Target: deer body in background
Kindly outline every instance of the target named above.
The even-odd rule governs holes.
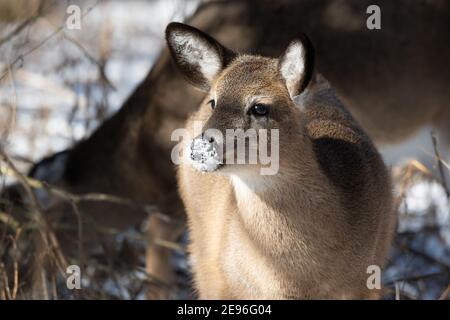
[[[313,49],[305,35],[293,41],[279,59],[274,59],[252,55],[237,55],[197,29],[183,24],[173,23],[167,27],[166,35],[170,51],[176,64],[191,83],[208,92],[198,111],[189,118],[186,127],[192,134],[194,120],[204,122],[203,131],[194,140],[200,139],[206,144],[218,144],[221,139],[218,134],[230,129],[279,129],[279,171],[273,175],[261,175],[262,164],[237,164],[224,161],[209,173],[200,172],[188,162],[182,162],[178,174],[180,193],[186,207],[191,240],[189,250],[192,257],[195,285],[201,298],[213,299],[376,298],[380,290],[370,291],[367,287],[367,268],[371,265],[383,266],[393,234],[394,218],[389,174],[380,156],[370,140],[338,99],[326,81],[319,76],[313,76]],[[187,139],[184,152],[196,153],[197,146]]]
[[[317,50],[317,65],[322,74],[329,80],[356,120],[377,144],[395,143],[411,136],[421,127],[431,125],[435,127],[442,141],[450,139],[450,94],[448,88],[450,82],[449,3],[441,0],[417,1],[403,0],[393,1],[387,0],[377,1],[382,13],[382,30],[367,30],[366,25],[366,8],[374,2],[367,0],[335,0],[293,1],[244,0],[240,1],[213,1],[202,4],[194,15],[186,21],[207,32],[228,46],[244,52],[256,47],[261,54],[274,56],[279,54],[300,29],[312,38]],[[170,155],[173,144],[169,137],[174,129],[182,127],[187,117],[196,110],[205,95],[184,82],[170,60],[169,52],[164,50],[147,76],[125,102],[120,110],[107,120],[88,138],[79,142],[62,156],[57,155],[37,164],[31,174],[45,172],[38,175],[38,179],[47,180],[73,193],[101,192],[132,199],[137,202],[155,204],[160,211],[173,217],[176,223],[168,223],[154,215],[150,217],[148,227],[150,238],[148,249],[147,270],[151,275],[168,283],[174,283],[176,278],[169,259],[172,250],[157,244],[155,240],[176,241],[184,229],[184,212],[176,189],[175,171],[170,160]],[[142,222],[146,217],[146,212],[111,203],[82,204],[80,210],[86,223],[92,218],[103,227],[122,230]],[[76,216],[70,204],[55,208],[55,220],[68,219]],[[70,237],[64,232],[64,244],[77,251],[78,243],[76,232]],[[166,297],[171,290],[162,289],[155,292],[161,297]],[[62,171],[56,178],[54,171]],[[78,224],[75,218],[71,225]]]

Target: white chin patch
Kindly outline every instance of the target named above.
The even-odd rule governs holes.
[[[222,163],[219,156],[214,143],[211,143],[201,138],[195,138],[190,145],[190,160],[193,167],[198,170],[202,172],[211,172],[216,170]]]

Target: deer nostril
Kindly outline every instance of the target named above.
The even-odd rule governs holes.
[[[218,154],[217,147],[215,141],[213,137],[203,135],[194,139],[191,143],[190,148],[190,159],[192,160],[194,167],[201,171],[212,171],[216,170],[221,163],[221,160]]]

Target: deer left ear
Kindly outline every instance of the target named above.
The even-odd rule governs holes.
[[[222,70],[235,56],[233,52],[222,45],[216,40],[207,34],[191,26],[180,23],[172,22],[166,27],[166,39],[171,55],[179,69],[191,84],[204,91],[208,91],[213,80]]]
[[[292,41],[279,59],[279,70],[285,82],[291,98],[293,98],[303,92],[308,85],[312,77],[314,69],[314,49],[312,44],[308,37],[304,34],[300,34],[298,38]]]

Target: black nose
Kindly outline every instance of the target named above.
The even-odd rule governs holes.
[[[203,134],[202,137],[204,140],[209,142],[210,143],[216,142],[215,141],[214,137],[206,134]]]

